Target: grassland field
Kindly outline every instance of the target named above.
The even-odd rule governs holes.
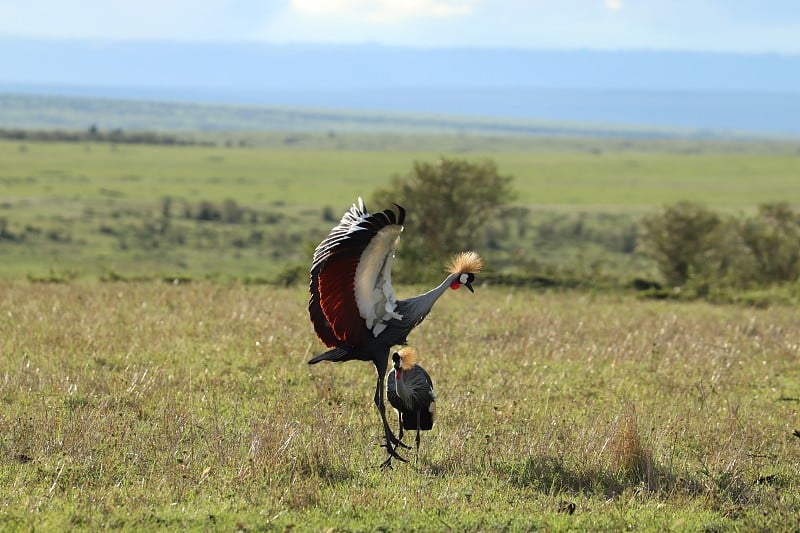
[[[307,319],[305,289],[215,282],[169,285],[156,282],[43,284],[16,280],[0,282],[0,531],[167,530],[212,531],[796,531],[800,521],[800,418],[800,352],[796,309],[779,305],[764,309],[666,301],[645,301],[622,295],[480,287],[474,293],[448,292],[410,339],[433,378],[437,393],[437,423],[423,435],[419,456],[381,472],[379,419],[372,403],[375,370],[366,362],[307,366],[307,358],[322,349]],[[419,287],[400,287],[401,298],[419,292]]]
[[[751,142],[622,141],[618,140],[509,138],[506,146],[497,137],[485,143],[468,137],[428,136],[427,143],[396,135],[368,137],[337,135],[334,146],[328,137],[294,134],[290,145],[153,146],[95,143],[0,142],[0,252],[3,256],[0,277],[46,276],[66,272],[66,277],[97,277],[110,273],[126,275],[274,277],[289,265],[305,264],[309,248],[359,194],[368,199],[373,190],[387,184],[392,176],[407,174],[415,161],[432,161],[442,156],[495,160],[501,174],[514,176],[515,205],[526,208],[532,224],[553,214],[572,218],[612,216],[612,230],[602,226],[597,232],[619,231],[637,217],[668,203],[691,199],[725,211],[749,211],[760,203],[800,198],[800,157],[790,143]],[[652,266],[630,257],[591,247],[555,253],[555,262],[578,256],[588,269],[622,269],[628,274],[652,275]],[[498,253],[496,265],[547,258],[548,248],[530,239],[517,242],[504,224],[505,255]],[[217,210],[234,209],[239,225],[187,222],[209,203]],[[409,206],[409,224],[413,225],[413,206]]]
[[[60,143],[24,143],[6,141],[0,142],[4,196],[96,200],[106,198],[110,192],[132,201],[154,201],[166,196],[203,198],[230,197],[242,203],[270,204],[277,202],[309,206],[338,205],[352,202],[354,191],[367,191],[384,184],[393,175],[407,173],[415,160],[433,161],[442,155],[459,155],[432,150],[399,151],[395,150],[284,148],[185,147]],[[487,152],[471,151],[464,157],[494,159],[502,173],[514,176],[519,204],[549,206],[591,206],[604,209],[647,208],[690,198],[715,206],[738,208],[794,197],[800,188],[797,177],[800,166],[800,154],[791,152],[759,153],[757,144],[738,153],[710,148],[684,152],[658,151],[644,141],[639,151],[634,143],[625,143],[622,150],[613,143],[587,141],[568,150],[529,150]]]
[[[372,403],[374,371],[368,363],[306,365],[307,358],[323,349],[307,319],[305,287],[241,283],[242,278],[274,276],[288,264],[307,269],[311,248],[358,195],[366,196],[417,161],[452,155],[494,159],[501,173],[515,176],[516,206],[528,208],[532,222],[585,215],[606,230],[674,200],[692,199],[721,210],[748,211],[759,203],[800,198],[800,156],[788,144],[526,139],[487,143],[444,137],[416,138],[339,137],[335,148],[328,137],[303,137],[289,145],[174,147],[0,141],[0,531],[188,530],[255,531],[796,531],[800,526],[800,336],[795,305],[773,305],[763,308],[693,302],[642,300],[623,292],[539,290],[483,285],[473,294],[449,291],[410,339],[436,386],[438,418],[433,430],[424,434],[419,456],[381,472],[380,421]],[[548,251],[525,235],[519,245],[536,259]],[[426,287],[397,286],[399,297],[415,295]],[[501,262],[500,250],[485,249],[488,265]],[[221,219],[197,220],[203,208]],[[123,283],[110,272],[144,280]]]

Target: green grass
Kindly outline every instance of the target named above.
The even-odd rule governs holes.
[[[17,281],[0,283],[0,406],[0,530],[186,529],[191,530],[505,530],[788,530],[796,524],[800,490],[797,401],[800,379],[795,308],[778,306],[760,309],[690,303],[642,301],[627,297],[478,287],[476,294],[449,292],[410,338],[436,385],[438,418],[433,430],[424,434],[418,460],[380,472],[379,419],[371,402],[375,371],[365,362],[308,366],[305,361],[323,348],[313,335],[307,315],[305,290],[231,284],[95,283],[39,284]],[[419,292],[402,286],[401,298]]]
[[[515,176],[521,203],[525,205],[570,206],[617,212],[621,211],[649,209],[687,199],[726,209],[746,209],[760,203],[800,197],[800,182],[794,178],[800,173],[800,156],[794,155],[737,154],[708,152],[698,154],[642,153],[611,152],[598,154],[577,153],[561,154],[498,154],[496,160],[501,171]]]
[[[527,215],[487,224],[486,232],[500,241],[500,250],[486,250],[487,259],[501,269],[545,263],[545,268],[619,279],[653,275],[653,264],[618,250],[620,240],[629,239],[638,216],[683,198],[706,203],[712,208],[735,212],[753,210],[759,203],[800,198],[800,158],[786,144],[746,142],[633,141],[593,139],[488,138],[484,152],[479,138],[429,135],[427,149],[420,149],[420,137],[374,136],[375,146],[356,134],[336,136],[348,149],[329,144],[330,138],[309,136],[288,147],[161,146],[0,141],[0,233],[0,277],[193,277],[274,279],[307,263],[310,250],[359,194],[368,199],[376,188],[386,185],[392,176],[409,173],[415,161],[433,161],[442,156],[495,159],[501,174],[515,177],[516,204],[529,210]],[[236,223],[197,220],[197,213],[205,203],[221,210],[228,201],[244,214]],[[591,243],[575,244],[569,233],[579,232],[579,240],[593,234]],[[464,151],[440,151],[455,142],[464,143]],[[546,223],[560,231],[546,239]],[[413,205],[409,208],[408,229],[413,232]],[[169,221],[163,214],[169,198]],[[605,234],[607,243],[596,240]]]
[[[358,194],[367,195],[394,175],[407,173],[415,160],[434,161],[443,153],[435,149],[413,151],[268,148],[182,147],[54,143],[24,143],[1,141],[0,156],[4,162],[0,178],[6,202],[34,197],[61,207],[61,202],[108,201],[110,197],[132,202],[155,202],[166,196],[193,199],[231,198],[246,205],[267,205],[278,202],[309,206],[346,205]],[[618,145],[601,141],[587,141],[584,146],[566,142],[567,149],[523,151],[471,152],[465,157],[495,159],[501,172],[514,176],[520,205],[565,206],[589,206],[594,209],[644,209],[687,198],[721,207],[748,208],[761,203],[800,196],[800,156],[788,152],[764,153],[758,144],[742,145],[739,153],[697,143],[695,152],[670,151],[668,142],[657,152],[650,143]]]
[[[110,201],[114,199],[135,205],[139,202],[151,204],[166,196],[198,200],[231,198],[241,203],[256,206],[281,202],[305,206],[321,206],[331,203],[338,204],[353,201],[353,190],[370,190],[385,181],[387,168],[410,169],[410,162],[423,154],[387,154],[368,152],[304,151],[265,149],[238,149],[218,147],[181,147],[55,143],[26,143],[23,151],[18,143],[0,142],[0,157],[4,159],[3,185],[5,198],[40,198],[60,208],[62,200],[71,203]]]

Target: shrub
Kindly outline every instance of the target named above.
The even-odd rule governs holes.
[[[742,275],[760,282],[792,282],[800,279],[800,214],[794,212],[786,202],[760,205],[757,216],[743,220],[738,226],[738,234],[752,259],[753,269]]]
[[[709,259],[714,256],[721,244],[721,236],[720,232],[721,220],[717,214],[696,203],[685,201],[664,208],[659,212],[644,218],[643,223],[642,250],[655,260],[662,275],[667,283],[673,286],[682,286],[695,274],[707,272]]]
[[[195,218],[202,221],[218,221],[222,219],[222,214],[219,208],[214,203],[204,200],[199,203]]]
[[[655,260],[664,279],[673,286],[687,286],[695,296],[707,296],[712,289],[750,289],[780,283],[792,283],[800,280],[800,215],[785,203],[761,204],[756,215],[748,217],[723,217],[691,202],[681,202],[643,219],[642,250]]]
[[[373,196],[372,205],[374,210],[387,208],[396,203],[408,209],[406,224],[410,231],[403,236],[403,243],[398,252],[399,259],[404,261],[404,270],[397,272],[419,282],[425,274],[436,270],[427,268],[433,263],[440,263],[455,252],[476,247],[478,232],[504,204],[514,198],[511,187],[512,177],[500,175],[494,162],[490,160],[472,162],[462,159],[443,158],[434,163],[416,161],[411,172],[404,176],[395,176],[389,187],[376,191]]]

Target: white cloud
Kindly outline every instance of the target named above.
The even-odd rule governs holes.
[[[463,16],[471,14],[476,0],[291,0],[291,8],[297,12],[314,16],[336,15],[374,22],[381,22],[388,23],[412,19]]]
[[[604,4],[605,6],[608,10],[615,11],[620,10],[623,6],[623,1],[621,0],[604,0]]]

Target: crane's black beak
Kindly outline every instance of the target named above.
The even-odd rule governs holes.
[[[474,293],[474,290],[472,286],[471,282],[467,282],[463,284],[470,290],[470,292]]]

